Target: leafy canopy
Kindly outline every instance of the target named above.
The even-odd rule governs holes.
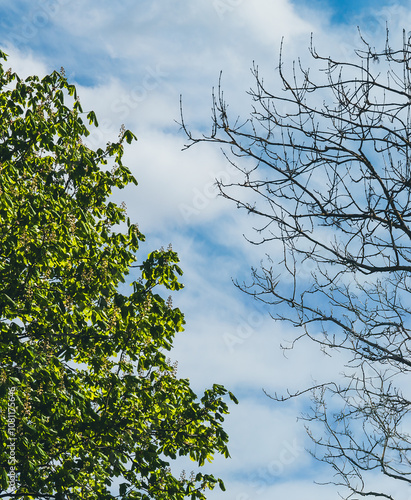
[[[227,435],[221,426],[228,409],[223,397],[228,393],[224,387],[215,385],[199,400],[190,388],[188,380],[177,378],[175,367],[167,360],[165,352],[171,349],[174,335],[183,330],[184,315],[156,292],[159,287],[174,291],[181,288],[177,254],[171,249],[153,251],[141,265],[136,265],[136,253],[144,237],[125,215],[125,209],[108,200],[113,188],[123,188],[136,180],[122,161],[123,145],[136,138],[130,131],[122,130],[118,141],[94,152],[82,140],[89,134],[75,87],[68,83],[63,73],[54,72],[42,79],[33,76],[23,80],[0,64],[0,406],[1,412],[0,461],[2,472],[0,479],[0,498],[14,494],[14,498],[162,499],[205,498],[204,490],[218,484],[224,489],[222,480],[200,472],[177,478],[170,472],[169,461],[180,455],[188,456],[200,466],[217,452],[228,458]],[[136,277],[127,296],[118,291],[132,268]],[[89,123],[97,125],[95,114],[87,113]],[[125,232],[117,232],[119,223],[126,227]]]

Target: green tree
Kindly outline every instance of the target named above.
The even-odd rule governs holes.
[[[378,51],[364,40],[359,50],[343,60],[321,56],[311,45],[311,55],[318,71],[307,70],[300,60],[289,66],[280,52],[278,87],[268,87],[254,66],[255,88],[249,92],[253,103],[251,115],[246,121],[231,116],[220,89],[214,100],[214,121],[211,135],[197,139],[186,129],[191,145],[204,140],[226,146],[226,156],[237,169],[239,177],[219,185],[222,195],[255,217],[253,243],[263,246],[269,257],[252,271],[252,282],[240,288],[268,306],[273,318],[296,326],[296,339],[310,339],[328,356],[335,356],[336,372],[313,385],[285,395],[272,395],[273,399],[280,400],[311,394],[311,410],[306,415],[308,432],[314,443],[313,455],[333,468],[334,475],[330,480],[347,493],[343,498],[380,497],[394,500],[393,491],[411,486],[411,439],[410,430],[411,402],[408,378],[411,372],[411,59],[410,32],[394,45],[387,34],[385,45]]]
[[[136,264],[136,253],[144,237],[126,216],[125,209],[108,200],[113,188],[122,188],[136,181],[122,161],[123,145],[135,139],[130,131],[122,130],[118,141],[96,151],[89,149],[82,141],[89,133],[82,119],[83,112],[74,87],[68,83],[63,73],[54,72],[40,80],[36,75],[23,80],[0,64],[0,395],[1,418],[0,459],[0,497],[29,498],[163,499],[204,498],[204,490],[224,482],[200,471],[188,477],[174,477],[168,463],[180,455],[189,457],[200,467],[217,452],[228,458],[227,435],[221,426],[228,408],[224,398],[228,391],[216,384],[199,399],[190,388],[188,380],[176,378],[176,369],[166,357],[176,333],[183,330],[184,315],[156,292],[159,287],[173,291],[180,290],[178,258],[173,249],[152,251],[142,264]],[[135,279],[129,294],[120,293],[119,288],[132,268]],[[88,112],[88,121],[98,125],[94,112]],[[119,232],[119,223],[127,228]]]

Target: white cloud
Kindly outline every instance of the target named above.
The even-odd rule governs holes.
[[[14,72],[18,74],[20,77],[25,78],[31,75],[37,75],[40,77],[44,76],[50,72],[50,69],[45,62],[46,61],[40,59],[30,52],[22,52],[13,46],[7,46],[3,49],[8,57],[7,62],[3,64],[6,67],[10,66]]]
[[[313,486],[316,472],[306,454],[300,451],[300,443],[305,442],[301,424],[295,424],[295,418],[301,408],[297,403],[284,407],[263,398],[262,386],[269,392],[304,388],[314,380],[325,381],[335,376],[337,361],[326,357],[312,344],[303,341],[285,358],[277,345],[285,338],[291,338],[297,332],[283,324],[274,323],[267,313],[233,287],[231,278],[248,276],[249,266],[258,264],[267,249],[249,245],[241,235],[250,233],[255,220],[217,196],[212,185],[214,177],[236,179],[217,147],[203,145],[181,152],[185,140],[174,121],[179,119],[179,95],[183,93],[186,122],[200,134],[210,128],[211,87],[217,84],[219,72],[223,69],[223,86],[232,116],[247,115],[252,103],[245,93],[254,82],[249,69],[255,59],[267,83],[273,82],[281,37],[285,37],[284,53],[288,68],[292,68],[291,59],[300,56],[308,62],[309,33],[314,31],[314,42],[320,53],[351,57],[355,29],[329,28],[329,18],[322,13],[294,8],[289,1],[201,0],[190,2],[126,1],[119,4],[59,0],[58,15],[51,15],[42,33],[43,38],[57,25],[61,34],[61,50],[74,74],[87,74],[104,60],[107,70],[92,76],[99,85],[78,87],[84,109],[96,111],[101,126],[89,140],[95,148],[115,139],[123,122],[138,136],[138,142],[126,148],[125,160],[140,184],[116,195],[116,199],[126,201],[130,216],[150,238],[143,250],[171,243],[180,254],[186,289],[175,296],[175,304],[180,306],[187,318],[187,332],[179,335],[171,355],[179,361],[179,375],[191,379],[195,390],[200,391],[214,382],[224,384],[240,397],[240,405],[233,408],[226,424],[231,436],[232,461],[216,460],[216,474],[228,476],[229,493],[224,495],[217,490],[208,497],[235,500],[283,498],[328,499],[335,495],[335,488]],[[53,69],[48,52],[22,52],[9,47],[10,64],[19,74],[44,74]],[[391,6],[389,11],[382,11],[368,33],[374,37],[384,31],[382,20],[389,16],[394,37],[401,36],[400,19],[407,25],[410,13]],[[33,23],[39,7],[30,5],[28,20]],[[268,249],[273,255],[280,254],[280,247],[273,245]],[[251,476],[259,471],[260,482],[255,485]],[[292,461],[290,447],[298,452]],[[306,478],[307,468],[313,478]]]
[[[318,27],[317,23],[309,22],[305,19],[301,17],[299,13],[288,0],[279,0],[274,3],[269,0],[257,0],[251,3],[245,1],[241,3],[239,8],[241,18],[243,19],[244,27],[252,36],[253,40],[263,47],[268,48],[272,53],[273,47],[277,46],[283,37],[288,40],[294,40],[301,35],[306,38],[312,31]]]

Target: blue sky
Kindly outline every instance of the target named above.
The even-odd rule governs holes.
[[[371,16],[372,18],[373,11],[381,7],[400,5],[400,2],[390,2],[379,0],[313,0],[308,3],[306,0],[293,0],[292,3],[299,7],[305,7],[309,4],[310,9],[320,12],[326,12],[332,24],[342,24],[340,23],[354,24],[363,17],[367,17],[367,13],[371,11]],[[401,3],[405,6],[405,1]]]
[[[231,437],[231,461],[217,458],[209,470],[224,479],[228,492],[213,491],[209,499],[246,500],[268,500],[274,498],[329,500],[338,497],[335,487],[314,485],[314,481],[327,481],[333,472],[318,465],[304,449],[310,445],[301,422],[295,421],[303,407],[303,401],[280,407],[262,394],[262,387],[271,392],[302,388],[314,380],[325,380],[335,373],[336,361],[326,358],[308,343],[300,344],[285,358],[278,344],[293,337],[296,333],[285,325],[273,323],[266,310],[234,287],[232,279],[248,279],[250,266],[257,266],[267,251],[273,255],[282,250],[277,246],[263,248],[249,245],[242,234],[251,236],[254,220],[217,196],[213,184],[216,177],[235,181],[236,175],[216,146],[204,145],[182,151],[186,139],[175,122],[179,117],[179,96],[183,96],[185,118],[193,131],[199,133],[210,128],[211,91],[222,69],[225,96],[233,113],[246,117],[252,106],[245,93],[253,83],[250,68],[255,60],[266,81],[274,86],[280,41],[284,37],[284,56],[289,62],[298,57],[310,66],[308,50],[311,32],[318,52],[342,58],[352,57],[359,42],[356,25],[376,44],[384,42],[386,21],[395,35],[411,25],[406,2],[383,1],[293,0],[125,0],[121,2],[82,0],[0,0],[0,47],[9,54],[9,65],[21,75],[44,74],[63,66],[69,79],[77,85],[84,110],[95,110],[101,127],[88,138],[91,147],[99,147],[117,136],[122,122],[137,135],[139,141],[128,148],[125,159],[140,185],[115,196],[126,202],[130,218],[137,222],[148,241],[141,249],[147,251],[171,243],[180,256],[185,289],[174,297],[174,302],[186,315],[186,332],[178,338],[171,356],[179,361],[179,375],[190,379],[198,394],[213,383],[222,383],[238,396],[240,401],[227,420],[227,429]]]

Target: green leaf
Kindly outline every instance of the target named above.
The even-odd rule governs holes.
[[[124,138],[128,144],[131,144],[132,140],[136,140],[137,142],[137,138],[131,131],[127,130],[126,130],[123,137],[125,137]]]
[[[97,118],[94,111],[90,111],[87,115],[88,120],[90,125],[93,124],[97,127],[98,127],[98,123]]]
[[[230,399],[236,404],[238,404],[238,400],[234,395],[232,392],[228,392]]]
[[[178,256],[174,251],[153,250],[147,257],[139,255],[139,267],[134,266],[139,242],[145,238],[136,228],[136,222],[128,219],[125,233],[109,228],[126,220],[121,208],[112,201],[112,190],[137,183],[129,169],[122,164],[123,147],[122,140],[97,151],[90,150],[83,139],[89,133],[81,118],[81,106],[77,100],[70,108],[65,102],[68,94],[76,98],[76,90],[62,75],[55,72],[43,78],[30,77],[11,86],[0,63],[0,96],[2,143],[0,150],[0,220],[0,377],[0,415],[3,439],[9,402],[7,390],[11,383],[19,387],[14,394],[18,412],[19,439],[15,441],[16,455],[20,459],[19,482],[25,488],[19,494],[34,498],[111,498],[110,485],[118,479],[123,500],[154,497],[153,488],[162,482],[162,499],[185,497],[185,486],[169,470],[165,457],[172,460],[181,455],[190,456],[199,466],[216,454],[226,455],[227,437],[215,415],[226,411],[219,398],[226,390],[216,385],[200,399],[191,390],[188,380],[177,378],[163,353],[171,349],[175,335],[183,329],[184,317],[180,310],[169,308],[162,297],[165,289],[182,289]],[[122,294],[120,284],[127,281],[130,271],[136,272],[133,294]],[[95,112],[86,114],[90,125],[98,125]],[[137,137],[125,130],[123,141],[129,143]],[[207,439],[187,438],[187,434],[202,436],[207,428]],[[203,479],[199,478],[191,488],[200,491]],[[7,453],[0,451],[1,463],[7,463]]]
[[[119,487],[119,491],[121,496],[124,496],[129,486],[129,484],[125,483],[121,483]]]
[[[222,491],[226,491],[226,489],[223,481],[219,478],[218,480],[219,486]]]

